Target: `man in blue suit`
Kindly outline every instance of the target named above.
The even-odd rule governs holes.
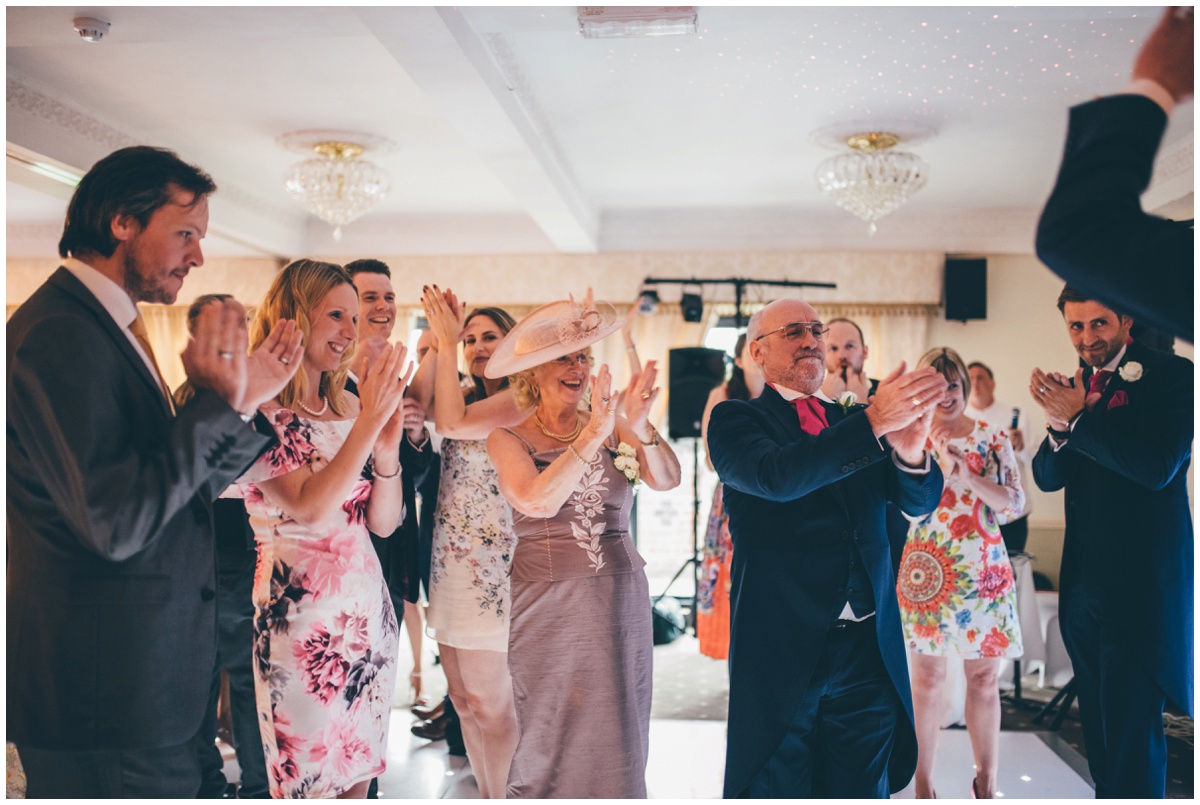
[[[1166,700],[1193,714],[1193,532],[1186,481],[1193,437],[1194,365],[1186,359],[1146,348],[1128,337],[1133,320],[1067,286],[1057,302],[1082,363],[1072,379],[1034,369],[1030,393],[1046,413],[1049,432],[1033,461],[1034,480],[1044,492],[1065,489],[1066,529],[1061,570],[1060,623],[1073,666],[1088,761],[1098,797],[1161,798],[1165,795],[1167,757],[1162,715]]]
[[[725,503],[735,549],[732,569],[729,720],[724,792],[726,797],[885,797],[907,785],[915,769],[916,746],[909,686],[884,506],[889,499],[913,517],[936,509],[943,487],[942,473],[924,451],[932,410],[943,398],[946,380],[929,368],[902,375],[903,365],[881,383],[870,407],[840,407],[820,394],[825,368],[824,327],[811,306],[789,298],[771,303],[749,320],[748,346],[768,385],[756,400],[723,402],[714,409],[708,432],[709,453],[725,487]]]
[[[1156,156],[1173,109],[1193,95],[1194,67],[1194,35],[1193,8],[1169,8],[1140,50],[1132,69],[1132,80],[1120,93],[1087,101],[1072,108],[1064,154],[1056,185],[1041,215],[1035,244],[1039,258],[1066,282],[1104,304],[1116,304],[1145,324],[1192,342],[1194,338],[1194,235],[1192,221],[1178,222],[1148,214],[1142,209],[1141,196],[1150,184]]]

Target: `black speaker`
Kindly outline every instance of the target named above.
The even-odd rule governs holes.
[[[668,434],[671,439],[701,436],[701,422],[709,391],[724,381],[726,370],[726,353],[721,350],[698,347],[672,349],[669,353],[669,380]]]
[[[947,258],[945,262],[945,318],[949,321],[961,321],[987,319],[987,259],[965,259]]]

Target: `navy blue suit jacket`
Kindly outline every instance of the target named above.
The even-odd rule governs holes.
[[[845,585],[851,546],[857,546],[873,587],[878,639],[884,662],[907,713],[896,733],[889,769],[890,790],[898,791],[908,783],[915,769],[916,747],[908,673],[895,589],[895,578],[885,520],[885,502],[889,499],[909,514],[920,515],[935,510],[943,488],[943,476],[935,463],[928,474],[915,475],[899,471],[873,434],[862,408],[845,415],[838,406],[826,406],[830,427],[815,436],[802,432],[794,407],[769,386],[753,401],[725,401],[714,408],[708,431],[709,454],[725,486],[724,499],[734,546],[731,595],[730,690],[725,796],[738,797],[779,746],[811,678],[829,629],[846,604]]]
[[[1155,102],[1141,95],[1121,94],[1094,100],[1072,108],[1064,156],[1057,181],[1039,222],[1036,245],[1039,258],[1072,286],[1112,308],[1132,315],[1136,320],[1192,342],[1194,335],[1194,233],[1190,226],[1144,213],[1139,198],[1149,185],[1155,156],[1167,124],[1167,115]]]
[[[1034,480],[1042,491],[1065,489],[1066,529],[1060,578],[1062,627],[1069,631],[1074,625],[1072,603],[1084,595],[1102,602],[1102,617],[1113,625],[1131,654],[1145,661],[1148,671],[1175,705],[1193,714],[1193,567],[1193,527],[1186,483],[1193,436],[1194,365],[1185,358],[1153,350],[1131,343],[1121,364],[1141,363],[1143,375],[1131,383],[1114,374],[1095,409],[1081,413],[1066,443],[1056,454],[1047,437],[1033,461]],[[1120,393],[1128,404],[1107,407]]]

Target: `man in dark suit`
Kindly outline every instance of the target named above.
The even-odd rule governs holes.
[[[1072,107],[1064,156],[1055,188],[1042,214],[1035,242],[1039,259],[1071,285],[1104,304],[1119,306],[1143,323],[1192,342],[1194,335],[1194,236],[1191,222],[1180,223],[1144,213],[1139,199],[1150,183],[1156,153],[1174,106],[1192,95],[1194,75],[1194,22],[1191,8],[1168,8],[1157,28],[1145,42],[1134,64],[1132,83],[1120,93]]]
[[[825,372],[824,330],[811,306],[797,300],[776,300],[751,318],[748,331],[748,348],[768,384],[757,400],[724,402],[714,408],[708,432],[709,453],[725,487],[725,503],[735,549],[732,569],[729,720],[724,792],[727,797],[883,797],[906,786],[915,768],[916,749],[911,700],[885,516],[887,499],[914,517],[933,511],[942,493],[943,475],[924,450],[933,408],[942,399],[946,380],[929,368],[902,375],[903,365],[881,382],[870,407],[845,410],[819,393]]]
[[[216,618],[211,500],[252,461],[267,441],[248,424],[259,404],[275,395],[299,365],[299,335],[291,322],[248,359],[245,322],[235,307],[215,304],[201,316],[182,360],[197,393],[185,407],[173,408],[135,302],[173,303],[189,270],[204,263],[200,245],[208,224],[207,196],[216,189],[209,177],[164,149],[136,147],[117,151],[97,163],[80,182],[70,203],[59,253],[67,260],[14,314],[7,325],[8,592],[7,597],[7,737],[17,745],[32,797],[194,797],[200,785],[196,736],[205,713],[215,656]]]
[[[1057,301],[1082,364],[1073,378],[1034,369],[1030,393],[1045,410],[1049,432],[1033,461],[1034,480],[1043,491],[1065,490],[1066,529],[1061,571],[1060,618],[1063,636],[1073,666],[1089,766],[1098,797],[1164,797],[1166,780],[1166,751],[1162,717],[1165,701],[1193,714],[1193,532],[1186,481],[1193,436],[1193,364],[1186,359],[1146,348],[1128,338],[1133,319],[1067,287]]]

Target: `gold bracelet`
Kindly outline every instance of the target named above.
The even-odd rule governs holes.
[[[375,480],[391,480],[400,476],[402,468],[398,463],[397,469],[395,472],[389,475],[380,474],[375,467],[372,460],[372,472]]]
[[[652,448],[660,445],[659,432],[652,426],[652,438],[650,442],[641,441],[640,436],[638,436],[638,440],[643,446]]]
[[[580,455],[573,445],[568,445],[567,450],[570,454],[574,455],[581,463],[587,466],[588,462]]]

